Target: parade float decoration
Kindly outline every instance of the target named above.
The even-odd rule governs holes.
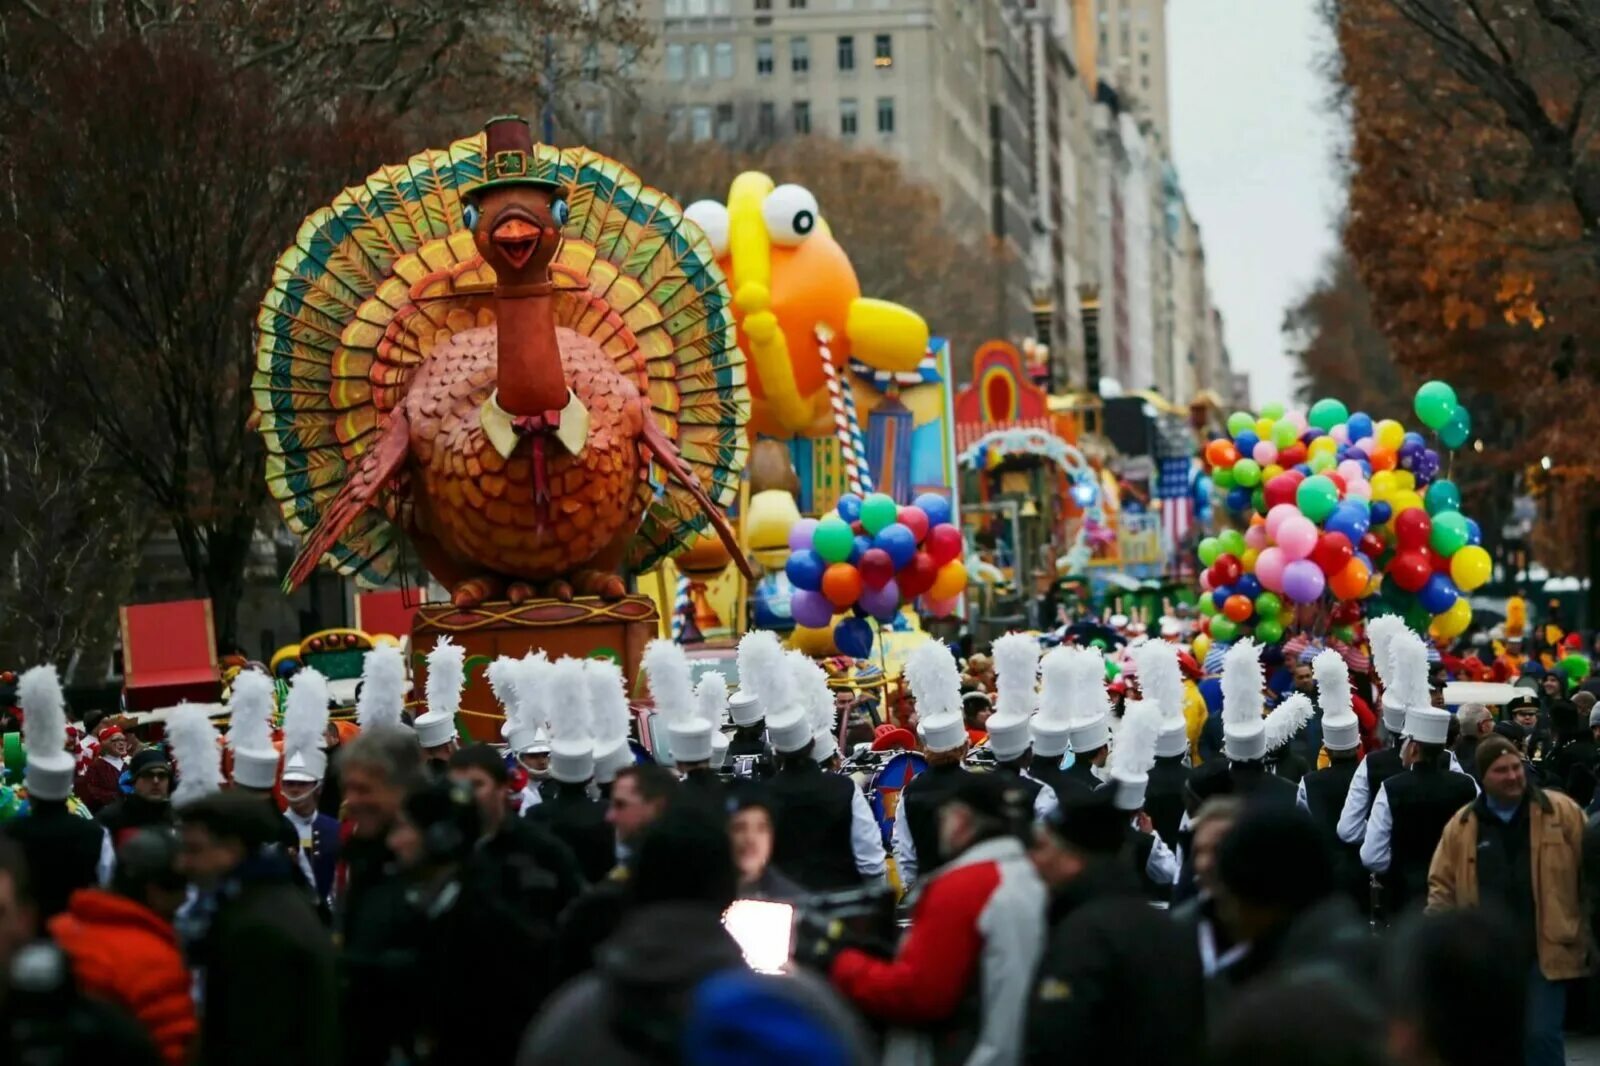
[[[722,510],[734,501],[748,447],[749,398],[728,288],[706,235],[669,198],[614,161],[590,151],[533,144],[526,121],[513,117],[490,120],[483,133],[379,170],[310,215],[277,265],[257,318],[256,418],[268,452],[267,480],[288,525],[303,541],[285,586],[301,584],[320,562],[372,584],[400,581],[410,553],[450,593],[452,603],[421,606],[411,635],[414,662],[446,634],[465,644],[479,674],[499,653],[609,654],[631,671],[658,621],[651,599],[627,594],[628,577],[683,549],[709,526],[742,569],[747,565]],[[471,684],[467,707],[496,712],[487,684]]]
[[[1228,435],[1209,441],[1203,455],[1218,489],[1225,494],[1225,511],[1238,525],[1199,542],[1201,609],[1209,639],[1226,642],[1247,634],[1267,645],[1281,640],[1289,627],[1327,632],[1346,643],[1354,638],[1353,625],[1364,617],[1401,615],[1412,629],[1445,640],[1461,635],[1472,621],[1468,595],[1490,579],[1492,564],[1476,522],[1462,514],[1460,491],[1445,475],[1445,457],[1422,435],[1393,420],[1375,420],[1335,399],[1320,399],[1304,413],[1269,404],[1257,415],[1239,411],[1228,418]],[[1447,383],[1432,381],[1417,390],[1415,414],[1447,453],[1458,449],[1470,438],[1470,416]]]
[[[119,616],[123,666],[123,706],[130,711],[146,711],[174,705],[182,701],[215,702],[222,692],[223,676],[218,657],[210,599],[189,600],[121,606]]]

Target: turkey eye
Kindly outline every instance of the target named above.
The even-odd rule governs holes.
[[[814,215],[808,210],[802,210],[795,215],[792,221],[792,230],[801,235],[808,235],[814,227],[815,223]]]
[[[479,212],[475,204],[468,203],[464,206],[463,213],[463,220],[465,227],[469,230],[475,230],[479,217]]]
[[[556,200],[552,203],[551,210],[551,214],[558,226],[565,226],[569,217],[569,208],[567,204],[564,200]]]
[[[762,215],[770,238],[774,244],[785,246],[798,246],[817,228],[820,213],[814,195],[802,186],[787,184],[776,187],[766,198],[762,205]]]

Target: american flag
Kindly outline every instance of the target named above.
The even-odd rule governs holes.
[[[1192,458],[1185,454],[1159,458],[1156,495],[1162,502],[1162,530],[1163,546],[1170,560],[1177,560],[1193,522],[1194,506],[1192,487]]]

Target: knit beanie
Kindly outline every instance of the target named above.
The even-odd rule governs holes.
[[[1520,759],[1520,753],[1512,742],[1497,732],[1486,737],[1478,744],[1475,754],[1475,760],[1478,780],[1482,779],[1491,765],[1500,758],[1508,754],[1515,755]]]

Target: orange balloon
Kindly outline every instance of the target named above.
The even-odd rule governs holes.
[[[1372,574],[1360,559],[1351,559],[1344,568],[1330,578],[1329,585],[1335,596],[1341,600],[1352,600],[1360,598],[1366,590]]]
[[[1397,455],[1394,450],[1382,447],[1374,448],[1368,459],[1374,471],[1385,471],[1394,469],[1397,462]]]
[[[1212,441],[1206,446],[1205,453],[1206,460],[1211,466],[1219,468],[1228,468],[1238,461],[1239,453],[1231,441],[1219,438]]]
[[[1253,600],[1241,594],[1236,594],[1227,598],[1224,604],[1223,611],[1227,618],[1237,623],[1242,623],[1248,620],[1254,610]]]
[[[842,562],[830,565],[824,572],[821,583],[821,592],[835,607],[846,608],[854,604],[862,592],[863,584],[860,574],[854,565]]]

